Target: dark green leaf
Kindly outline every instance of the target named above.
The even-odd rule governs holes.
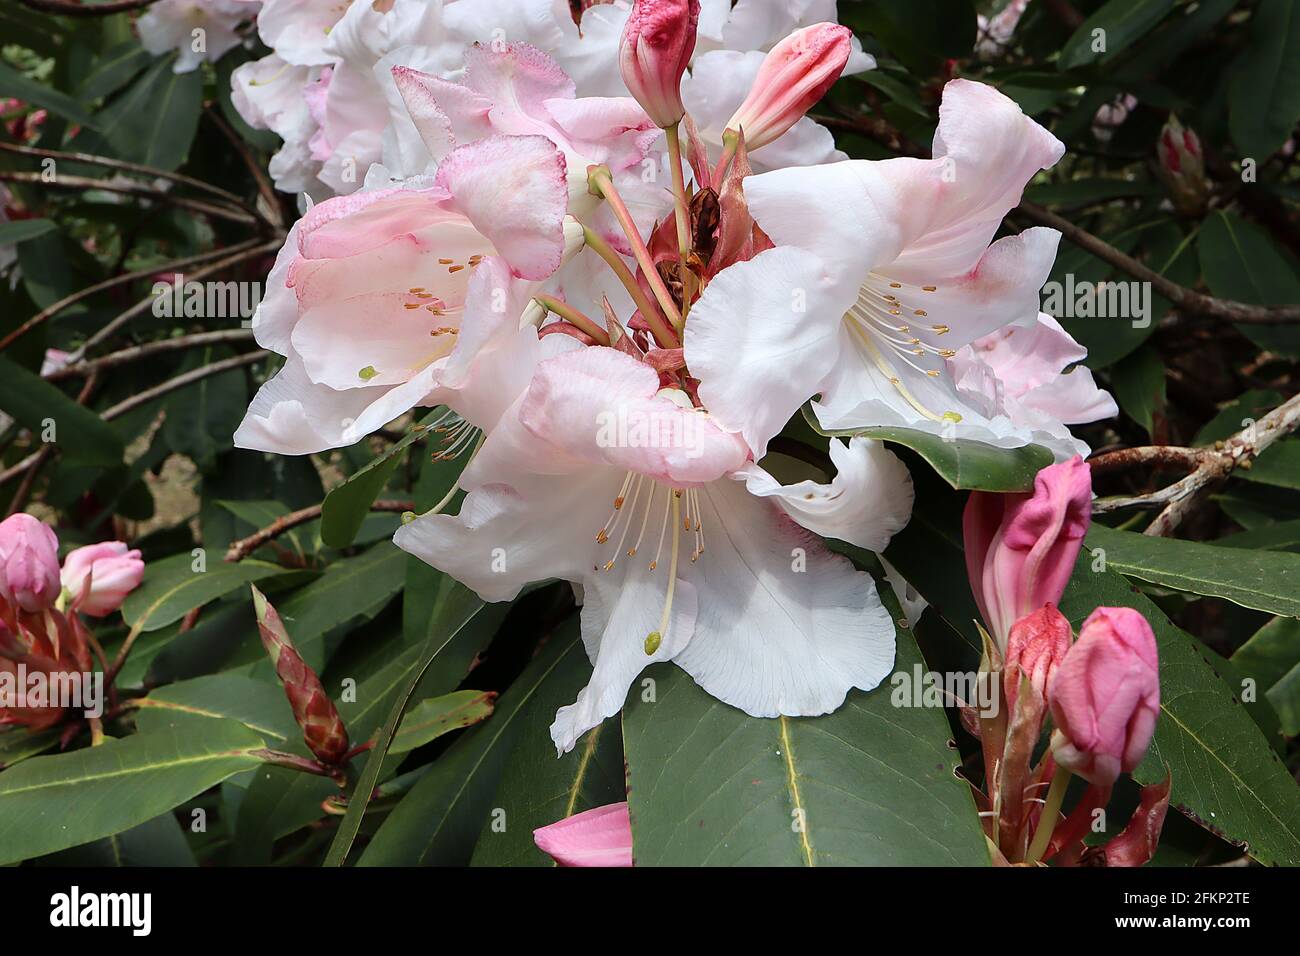
[[[471,861],[474,866],[548,866],[553,862],[534,845],[533,831],[579,812],[625,800],[622,738],[616,717],[601,723],[578,740],[573,750],[557,759],[549,730],[558,709],[573,702],[591,677],[591,666],[580,645],[566,655],[519,714],[520,729],[514,741],[492,804],[499,812],[485,820]]]
[[[1164,362],[1158,350],[1148,344],[1124,358],[1113,367],[1111,380],[1117,401],[1126,414],[1145,429],[1149,436],[1156,437],[1158,425],[1162,431],[1167,401]]]
[[[160,59],[96,115],[96,120],[105,134],[108,143],[118,157],[169,171],[177,168],[185,161],[196,132],[202,105],[203,72],[198,70],[177,74],[172,69],[174,57],[168,56]]]
[[[404,712],[432,665],[484,606],[480,599],[466,588],[458,585],[440,605],[439,613],[431,620],[427,647],[410,649],[411,663],[394,698],[387,717],[375,736],[375,741],[358,781],[353,798],[327,855],[326,865],[343,866],[358,832],[367,806],[380,777],[386,758]],[[447,679],[444,675],[441,682],[434,681],[434,687],[446,688]]]
[[[1105,61],[1125,49],[1152,29],[1175,7],[1177,0],[1109,0],[1078,27],[1061,50],[1058,66],[1063,70]]]
[[[81,844],[138,826],[235,774],[260,764],[253,752],[263,747],[263,739],[236,721],[204,720],[186,723],[182,728],[165,728],[73,752],[33,758],[0,774],[0,863],[23,860]]]
[[[1255,679],[1257,683],[1257,694],[1262,691],[1280,719],[1282,732],[1290,738],[1300,734],[1300,619],[1277,617],[1263,627],[1235,652],[1231,660],[1240,672]]]
[[[1198,240],[1198,251],[1205,282],[1214,295],[1257,305],[1300,304],[1300,278],[1292,261],[1281,251],[1268,234],[1257,226],[1231,213],[1216,211],[1209,215],[1202,226]],[[1295,326],[1277,326],[1241,325],[1239,330],[1258,345],[1294,356],[1300,355],[1300,330]],[[1300,13],[1295,18],[1300,24]]]
[[[1238,55],[1229,94],[1229,119],[1232,138],[1243,156],[1251,157],[1261,164],[1292,134],[1300,117],[1300,12],[1292,0],[1262,0],[1255,8],[1249,41]]]
[[[221,562],[209,567],[204,561],[204,570],[195,570],[195,557],[187,552],[146,564],[144,579],[140,587],[128,596],[122,608],[123,617],[127,624],[142,631],[152,631],[178,620],[188,611],[245,585],[284,572],[280,566],[254,560],[246,560],[236,563]]]
[[[122,441],[110,426],[92,411],[78,404],[61,390],[6,358],[0,356],[0,408],[40,438],[52,424],[54,444],[71,460],[93,465],[114,465],[121,462],[123,454]]]
[[[362,524],[370,507],[402,461],[406,450],[411,444],[427,435],[429,426],[443,410],[437,408],[418,424],[412,427],[405,436],[328,493],[322,506],[321,537],[326,545],[341,549],[351,544]]]
[[[0,246],[15,245],[40,236],[57,229],[56,223],[48,219],[38,218],[36,219],[24,219],[13,221],[0,221]]]
[[[1091,549],[1102,549],[1107,567],[1124,575],[1190,593],[1223,598],[1245,607],[1291,616],[1300,616],[1300,555],[1287,552],[1224,550],[1216,545],[1146,535],[1094,525],[1088,535],[1086,546]]]
[[[624,711],[624,738],[636,865],[747,865],[770,866],[857,865],[989,865],[989,855],[968,785],[956,775],[957,755],[949,746],[950,729],[942,707],[898,706],[888,685],[867,693],[853,691],[836,712],[820,718],[754,718],[709,696],[675,665],[660,664],[647,671],[656,693],[653,702],[634,692]],[[910,632],[899,629],[896,668],[909,682],[925,668]]]
[[[521,731],[520,714],[551,673],[556,670],[567,655],[583,655],[576,618],[549,639],[539,654],[501,697],[492,718],[464,734],[449,748],[392,811],[360,858],[359,865],[461,865],[469,861],[479,830],[492,808],[491,803],[513,743]]]

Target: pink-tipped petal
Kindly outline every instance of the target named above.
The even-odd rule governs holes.
[[[560,266],[564,248],[563,221],[567,205],[566,171],[564,158],[552,142],[542,136],[496,136],[456,148],[438,168],[436,183],[451,193],[453,207],[462,212],[508,261],[517,276],[532,279],[546,278]]]
[[[629,867],[633,866],[632,849],[632,835],[628,806],[626,801],[581,812],[534,831],[534,840],[539,849],[548,854],[561,866],[584,867]]]

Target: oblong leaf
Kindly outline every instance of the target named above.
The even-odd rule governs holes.
[[[1300,555],[1288,552],[1241,549],[1224,550],[1218,545],[1152,536],[1093,525],[1085,542],[1089,549],[1102,549],[1107,567],[1129,577],[1190,593],[1223,598],[1244,607],[1300,618]]]
[[[186,552],[147,564],[142,585],[128,596],[122,607],[123,618],[130,627],[145,631],[156,630],[180,619],[187,612],[247,584],[284,572],[278,565],[254,560],[206,565],[202,571],[194,570],[194,557]]]
[[[0,773],[0,863],[19,861],[78,845],[138,826],[235,774],[256,767],[261,760],[252,753],[263,746],[263,738],[236,721],[196,720],[177,728],[168,727],[72,752],[31,759]]]
[[[1031,444],[1015,448],[1002,448],[966,439],[957,438],[949,440],[941,436],[906,428],[887,426],[877,426],[859,429],[829,430],[821,428],[811,410],[805,405],[804,413],[809,425],[820,434],[835,437],[867,437],[904,445],[919,453],[952,488],[1005,492],[1031,490],[1036,473],[1054,461],[1052,452],[1040,446]]]
[[[625,707],[623,723],[635,865],[749,865],[772,866],[865,865],[989,865],[989,855],[968,784],[957,776],[957,753],[949,746],[950,730],[943,708],[893,706],[888,682],[868,693],[853,691],[836,712],[819,718],[755,718],[710,696],[674,664],[658,664],[645,673],[654,683],[654,700],[635,692]],[[925,666],[909,631],[898,630],[896,670],[910,678]]]

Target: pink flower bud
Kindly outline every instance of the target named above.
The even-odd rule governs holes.
[[[127,595],[140,585],[144,569],[139,550],[128,550],[126,543],[114,541],[98,543],[75,549],[66,556],[61,573],[62,585],[71,595],[73,608],[90,616],[103,617],[118,609]]]
[[[1045,696],[1048,683],[1071,646],[1072,633],[1069,623],[1053,604],[1049,603],[1018,620],[1011,628],[1007,644],[1004,667],[1004,681],[1007,697],[1013,701],[1018,693],[1021,676],[1027,678],[1040,696]]]
[[[53,605],[61,591],[59,580],[58,541],[53,531],[41,521],[25,513],[16,513],[0,523],[0,594],[5,600],[27,612],[43,611]]]
[[[767,53],[746,99],[726,125],[730,129],[743,131],[747,150],[755,150],[783,135],[820,99],[839,77],[852,51],[852,32],[844,26],[823,22],[793,32]]]
[[[966,563],[972,591],[985,621],[1000,649],[1004,649],[1012,623],[1045,604],[1059,603],[1091,520],[1091,468],[1077,455],[1071,460],[1046,467],[1037,474],[1033,494],[974,492],[969,497],[963,518]]]
[[[534,840],[539,849],[548,854],[561,866],[582,867],[632,867],[632,839],[628,803],[622,802],[592,809],[570,816],[550,825],[534,830]]]
[[[659,128],[672,128],[681,120],[685,112],[680,93],[680,82],[694,51],[700,8],[700,0],[636,0],[625,26],[620,45],[620,67],[625,86]]]
[[[1056,762],[1098,786],[1110,786],[1121,772],[1131,772],[1146,755],[1159,713],[1160,693],[1156,642],[1150,626],[1143,616],[1130,608],[1097,608],[1083,624],[1078,639],[1065,656],[1048,684],[1048,702],[1057,728],[1051,740]]]

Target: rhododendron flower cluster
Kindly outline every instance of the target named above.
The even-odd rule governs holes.
[[[107,670],[107,663],[91,656],[99,647],[82,616],[101,618],[113,613],[140,583],[145,569],[139,552],[116,540],[71,549],[60,564],[58,538],[50,527],[27,513],[17,513],[0,522],[0,726],[10,724],[39,729],[55,726],[71,714],[68,703],[53,699],[47,689],[56,681],[79,688],[79,698],[96,662]],[[6,700],[7,693],[25,690],[28,685],[42,687],[41,695],[24,695],[20,703]]]
[[[318,52],[295,36],[279,55],[318,69],[312,101],[325,89],[322,132],[339,155],[331,115],[346,84],[382,86],[387,120],[356,192],[319,201],[291,230],[253,325],[260,344],[285,356],[284,368],[260,390],[235,438],[239,446],[295,455],[352,444],[413,407],[443,405],[441,458],[464,456],[459,512],[410,515],[394,541],[491,601],[512,601],[530,582],[564,578],[577,592],[592,679],[550,727],[558,752],[617,711],[648,664],[671,660],[714,697],[759,718],[834,712],[852,689],[871,690],[893,669],[895,626],[869,575],[824,543],[826,537],[878,553],[909,520],[914,493],[906,467],[877,440],[831,439],[825,469],[787,484],[764,463],[770,444],[806,402],[825,429],[898,425],[1009,447],[1042,440],[1064,458],[1077,449],[1064,425],[1111,411],[1085,370],[1067,373],[1078,347],[1036,307],[1059,237],[1044,228],[989,242],[1029,178],[1061,156],[1061,144],[993,89],[958,79],[946,88],[933,160],[841,161],[754,174],[751,156],[799,131],[807,110],[858,57],[850,32],[832,22],[790,23],[785,37],[740,30],[743,4],[719,24],[715,4],[643,1],[633,7],[610,61],[634,96],[588,94],[601,86],[590,61],[514,39],[447,51],[476,21],[461,1],[427,5],[409,22],[401,0],[387,8],[349,6]],[[687,91],[715,31],[762,46],[748,88],[703,133]],[[354,27],[376,57],[362,70],[329,54]],[[644,175],[662,135],[669,176]],[[268,3],[259,24],[265,36],[288,8]]]
[[[583,97],[624,97],[629,92],[620,69],[620,41],[635,5],[624,0],[584,3],[578,13],[570,0],[393,0],[384,3],[265,0],[257,14],[257,34],[272,53],[238,68],[233,75],[233,100],[244,119],[256,128],[273,130],[284,142],[269,168],[278,188],[319,198],[357,191],[372,163],[398,165],[397,143],[411,127],[394,80],[393,67],[400,66],[454,82],[467,73],[466,50],[476,45],[499,53],[506,45],[527,44],[554,59]],[[675,95],[694,117],[715,156],[722,148],[721,136],[729,119],[743,101],[768,50],[797,29],[837,18],[835,0],[792,3],[701,0],[682,67],[690,67]],[[785,135],[758,152],[754,162],[761,168],[843,159],[826,129],[802,116]],[[872,69],[874,62],[853,39],[847,73]],[[250,16],[255,6],[235,0],[203,0],[242,6]]]

